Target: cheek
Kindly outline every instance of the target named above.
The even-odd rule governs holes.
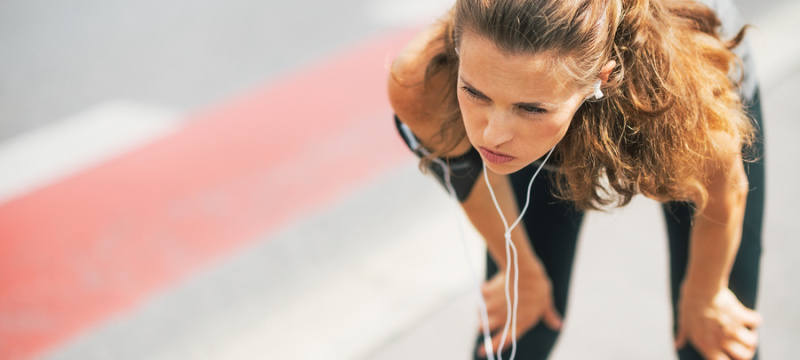
[[[567,116],[555,116],[545,119],[540,119],[529,126],[525,126],[524,130],[518,128],[518,131],[524,131],[525,136],[520,136],[519,146],[523,147],[521,150],[529,157],[534,160],[542,156],[551,148],[561,141],[565,134],[570,124],[571,117]]]
[[[481,113],[480,107],[476,106],[468,101],[462,101],[459,97],[459,104],[461,115],[467,135],[471,137],[473,133],[480,130],[483,125],[484,114]]]
[[[570,124],[572,119],[572,114],[562,114],[554,118],[550,125],[550,130],[554,135],[559,137],[559,139],[564,135]]]
[[[546,131],[552,136],[556,136],[559,140],[564,136],[570,125],[577,109],[580,104],[574,104],[561,112],[554,114],[551,119],[547,123],[547,127]]]
[[[545,118],[540,118],[534,121],[531,121],[528,126],[524,126],[524,130],[526,137],[548,142],[553,140],[555,138],[561,138],[570,124],[570,117],[555,114]]]

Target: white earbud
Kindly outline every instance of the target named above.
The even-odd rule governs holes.
[[[594,83],[593,88],[593,95],[595,99],[601,99],[604,95],[600,88],[601,84],[601,80],[598,80]]]

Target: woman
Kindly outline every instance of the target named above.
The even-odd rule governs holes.
[[[761,118],[757,91],[746,52],[739,56],[732,52],[742,41],[744,30],[727,20],[736,15],[731,3],[721,0],[708,6],[687,0],[458,0],[449,14],[420,33],[394,61],[388,89],[399,130],[408,144],[422,157],[422,164],[453,190],[470,220],[487,242],[488,278],[482,289],[489,315],[485,320],[492,339],[479,338],[475,357],[486,357],[485,339],[511,356],[506,325],[509,319],[505,291],[511,270],[507,247],[518,252],[519,307],[515,314],[519,345],[513,349],[519,359],[545,359],[555,342],[566,310],[567,295],[578,232],[584,211],[612,205],[626,205],[637,192],[664,203],[670,246],[676,348],[681,359],[757,359],[759,314],[754,311],[758,275],[763,194],[763,168],[760,161],[743,163],[743,154],[758,154],[755,119]],[[521,225],[510,231],[497,217],[498,209],[510,223],[530,201]],[[528,185],[539,166],[549,173],[535,182],[529,196]],[[730,36],[719,35],[720,15]]]

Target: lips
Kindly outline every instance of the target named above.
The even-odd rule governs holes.
[[[513,156],[506,154],[489,150],[489,149],[483,147],[479,147],[479,149],[484,158],[488,161],[495,164],[501,164],[509,162],[515,159]]]

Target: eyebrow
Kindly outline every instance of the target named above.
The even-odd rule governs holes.
[[[548,107],[554,110],[558,108],[557,104],[542,102],[518,102],[513,104],[514,105],[520,107],[528,106],[533,107],[537,107],[541,108],[544,107]],[[460,75],[459,78],[465,85],[478,94],[488,99],[491,99],[462,77]]]

